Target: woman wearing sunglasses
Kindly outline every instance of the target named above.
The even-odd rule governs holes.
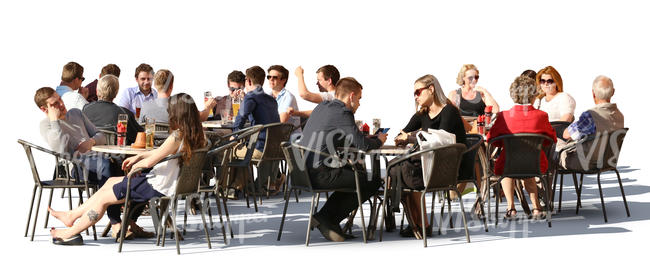
[[[495,114],[499,112],[499,105],[485,88],[476,85],[479,78],[479,70],[472,64],[464,64],[458,74],[456,81],[461,87],[448,93],[448,97],[451,102],[459,108],[462,116],[474,116],[483,115],[486,106],[492,106],[492,112]]]
[[[455,134],[457,143],[466,143],[466,134],[463,120],[458,109],[447,99],[436,77],[432,75],[425,75],[416,80],[414,84],[414,96],[417,104],[420,108],[412,117],[406,126],[395,139],[397,145],[406,143],[410,141],[415,141],[415,135],[418,130],[439,129]],[[422,237],[420,210],[420,193],[404,193],[401,199],[403,205],[410,225],[400,233],[403,236],[414,236],[418,238]],[[461,166],[459,174],[463,177],[471,175],[472,165],[471,159],[461,161]],[[394,175],[400,172],[396,170],[391,169],[391,179],[398,179]],[[414,183],[403,183],[408,186],[414,185]],[[420,186],[410,188],[424,188]]]
[[[550,122],[561,121],[572,122],[576,103],[572,96],[567,93],[563,93],[563,87],[562,78],[553,66],[547,66],[538,72],[536,76],[536,82],[539,95],[534,105],[540,110],[544,111],[548,114]]]

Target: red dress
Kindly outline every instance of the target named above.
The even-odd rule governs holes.
[[[487,136],[488,142],[499,136],[518,133],[528,133],[543,134],[556,141],[556,134],[549,122],[547,113],[543,111],[535,109],[532,105],[515,105],[512,109],[504,111],[498,113],[495,121]],[[495,166],[495,172],[498,176],[502,174],[505,162],[505,151],[503,151],[497,159]],[[547,171],[548,163],[545,153],[542,151],[540,155],[540,168],[543,174]],[[498,146],[503,146],[502,141],[498,141],[493,145]]]

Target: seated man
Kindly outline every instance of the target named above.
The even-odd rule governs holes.
[[[297,116],[291,116],[288,111],[289,107],[296,113],[298,110],[297,101],[292,93],[286,89],[286,85],[288,78],[289,71],[283,65],[274,65],[270,67],[269,66],[267,78],[269,81],[269,85],[272,90],[272,95],[276,100],[278,104],[278,111],[280,118],[280,122],[293,124],[295,128],[294,134],[300,132],[300,118]]]
[[[153,68],[149,64],[142,63],[135,69],[135,79],[137,83],[137,87],[130,87],[121,92],[115,100],[116,104],[129,110],[136,115],[136,118],[139,118],[139,110],[141,108],[144,102],[155,100],[158,96],[157,90],[152,89],[152,80],[154,72]]]
[[[49,87],[44,87],[37,90],[34,99],[37,106],[46,114],[47,118],[40,123],[40,130],[41,134],[53,150],[59,153],[68,155],[72,158],[77,158],[83,162],[88,170],[88,181],[103,185],[111,175],[110,170],[110,160],[89,150],[95,145],[102,145],[106,143],[105,138],[79,109],[67,110],[60,97],[55,90]],[[113,231],[113,236],[116,237],[121,226],[120,207],[123,205],[113,205],[108,207],[107,214],[110,220]],[[143,231],[140,227],[135,224],[139,212],[134,212],[134,217],[132,217],[131,230],[137,237],[152,237],[153,233]]]
[[[82,111],[83,107],[89,102],[85,98],[88,93],[88,89],[81,86],[85,79],[83,76],[84,68],[76,62],[70,62],[63,66],[61,80],[61,84],[56,89],[56,91],[62,99],[67,109],[71,109],[76,108]],[[78,92],[73,91],[78,89]]]
[[[329,101],[334,100],[335,96],[334,94],[335,88],[340,77],[338,69],[332,65],[324,65],[317,70],[317,85],[319,89],[319,93],[310,92],[307,88],[304,79],[304,72],[303,68],[299,66],[295,71],[295,74],[298,80],[298,84],[299,94],[303,99],[317,104],[323,101]],[[292,116],[309,117],[312,111],[313,110],[301,111],[291,109],[289,111],[289,115]]]
[[[262,86],[264,82],[265,72],[260,66],[253,66],[246,70],[245,86],[246,94],[235,119],[233,131],[237,131],[244,128],[247,121],[250,121],[251,125],[263,125],[280,122],[280,119],[277,108],[277,103],[273,97],[264,92]],[[264,129],[259,134],[252,157],[254,159],[261,159],[266,139],[266,130]],[[268,179],[265,177],[272,174],[274,170],[273,165],[260,164],[258,174],[258,179]],[[249,171],[240,169],[235,172],[236,176],[235,179],[235,188],[241,190],[244,184],[242,175]],[[248,149],[243,144],[238,146],[235,155],[239,158],[244,158]],[[262,192],[261,183],[257,182],[257,191]]]
[[[303,146],[327,153],[334,153],[333,148],[348,146],[363,150],[378,149],[386,140],[386,134],[370,137],[364,136],[355,125],[354,114],[359,107],[362,94],[362,86],[353,78],[344,78],[338,82],[335,91],[336,98],[331,101],[323,101],[313,110],[312,117],[303,128],[303,136],[299,143]],[[357,194],[353,193],[333,192],[325,204],[313,217],[312,224],[318,228],[325,238],[331,241],[343,241],[346,237],[338,224],[358,207]],[[306,162],[312,185],[316,188],[356,187],[354,170],[348,166],[341,167],[322,156],[313,154],[309,154],[306,158]],[[362,196],[361,201],[363,202],[376,192],[380,185],[379,181],[367,181],[366,171],[361,171],[359,177]]]
[[[605,76],[599,76],[593,81],[592,90],[592,95],[596,106],[582,113],[577,121],[573,122],[563,133],[563,137],[569,141],[574,140],[578,140],[586,136],[594,135],[598,133],[605,133],[624,128],[624,117],[615,103],[611,103],[611,98],[614,94],[614,89],[612,80]],[[562,151],[559,161],[561,167],[572,170],[589,169],[588,160],[579,160],[577,151],[573,150]],[[588,149],[592,148],[593,142],[589,141],[582,146]],[[565,145],[558,142],[558,148]]]
[[[133,113],[128,110],[128,109],[117,106],[113,101],[119,90],[119,81],[116,76],[109,74],[100,78],[96,86],[98,100],[90,103],[83,108],[83,113],[97,128],[112,127],[114,132],[119,114],[128,114],[128,120],[126,138],[126,143],[127,145],[135,142],[137,132],[145,131],[137,122]]]
[[[556,135],[554,130],[550,124],[547,113],[536,109],[532,105],[537,95],[536,85],[534,80],[526,76],[518,76],[510,86],[510,95],[515,104],[515,106],[509,110],[505,110],[498,113],[494,123],[487,136],[488,142],[497,137],[510,134],[523,133],[533,133],[545,135],[556,142]],[[543,219],[545,216],[542,210],[538,197],[538,189],[534,178],[524,179],[524,187],[528,191],[533,207],[532,214],[534,219]],[[504,218],[510,220],[516,218],[516,213],[514,197],[514,179],[510,178],[504,178],[501,183],[507,201],[508,207],[506,214]],[[494,166],[494,170],[497,175],[502,175],[506,161],[505,148],[498,157]],[[540,155],[540,172],[545,173],[548,167],[548,162],[544,151]],[[502,141],[496,141],[493,146],[502,147],[503,145]]]

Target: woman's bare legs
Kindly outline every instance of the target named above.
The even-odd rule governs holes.
[[[535,209],[532,214],[535,215],[541,213],[541,206],[538,197],[538,188],[537,186],[534,178],[527,178],[529,179],[524,179],[524,186],[526,190],[529,194],[534,210]]]
[[[508,207],[507,210],[515,209],[514,196],[514,179],[510,178],[503,178],[501,182],[501,185],[506,198]],[[516,211],[513,211],[512,215],[516,214]],[[498,197],[501,195],[495,195]]]
[[[64,229],[59,229],[51,231],[52,236],[66,239],[79,233],[98,222],[103,216],[108,206],[115,204],[119,204],[124,202],[124,200],[117,200],[112,189],[115,184],[120,182],[124,177],[110,177],[107,181],[100,189],[83,204],[72,210],[68,211],[55,211],[49,208],[51,214],[70,228]],[[76,219],[80,220],[75,224]]]

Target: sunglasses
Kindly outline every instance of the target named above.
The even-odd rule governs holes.
[[[414,92],[414,96],[416,96],[416,97],[421,95],[422,91],[428,88],[429,87],[421,87],[423,88],[416,89]]]
[[[280,79],[282,79],[278,76],[267,75],[266,79],[267,77],[267,80],[277,79],[275,80]]]
[[[542,85],[546,84],[550,85],[554,84],[554,80],[552,79],[540,79],[540,85]]]
[[[233,87],[229,87],[229,89],[232,93],[233,92],[240,89],[242,88]]]
[[[82,82],[85,81],[85,77],[78,77]]]
[[[469,82],[474,82],[472,81],[477,80],[478,82],[479,76],[477,75],[475,76],[469,76],[468,78]]]

